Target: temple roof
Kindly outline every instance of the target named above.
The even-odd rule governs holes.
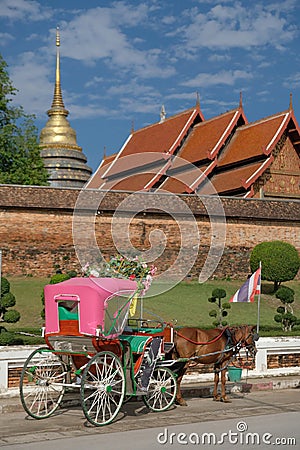
[[[254,195],[253,188],[254,183],[269,167],[280,150],[279,144],[281,139],[285,140],[288,135],[296,148],[300,141],[299,128],[292,109],[290,109],[280,113],[270,116],[249,124],[239,127],[230,141],[218,159],[215,170],[210,179],[219,195],[233,195],[239,191],[240,193],[244,192],[244,196],[250,196]],[[206,186],[197,191],[202,193],[208,190]]]
[[[289,109],[248,124],[240,99],[239,107],[205,121],[198,106],[166,119],[164,110],[161,122],[146,127],[131,134],[118,154],[104,161],[99,167],[88,187],[132,191],[142,190],[163,191],[180,194],[196,193],[210,195],[214,194],[250,197],[254,195],[260,195],[261,177],[267,174],[267,179],[288,186],[286,195],[297,196],[297,180],[300,175],[298,160],[300,152],[300,130],[295,118],[291,100]],[[283,160],[293,154],[295,170],[291,170],[285,162],[285,168],[279,170],[280,176],[285,178],[278,179],[278,167],[270,172],[270,168],[280,153]],[[269,183],[267,191],[274,195],[278,192],[282,195],[282,187],[274,190]]]
[[[108,165],[114,160],[117,154],[115,152],[114,154],[107,156],[105,154],[98,168],[87,183],[89,188],[93,188],[97,189],[103,182],[102,178],[101,178],[103,174],[107,169]]]
[[[196,180],[200,182],[200,178],[203,179],[207,170],[210,166],[210,164],[206,164],[199,167],[192,165],[185,165],[186,170],[182,170],[179,172],[171,171],[166,173],[170,175],[160,184],[158,189],[168,191],[174,193],[190,193],[194,191],[192,187]],[[177,160],[180,158],[176,158]]]
[[[229,165],[244,160],[267,155],[271,153],[286,127],[290,118],[291,111],[285,111],[283,112],[240,127],[238,128],[230,142],[218,160],[218,167]]]
[[[140,185],[140,189],[144,188],[149,189],[155,182],[159,175],[163,173],[169,165],[170,158],[180,146],[187,135],[191,127],[204,119],[202,114],[200,108],[196,106],[173,116],[169,118],[165,118],[154,124],[132,132],[119,152],[106,167],[103,172],[103,164],[98,168],[96,173],[86,187],[96,187],[96,180],[103,180],[97,187],[103,189],[109,189],[111,185],[116,185],[123,186],[125,190],[132,190],[132,177],[136,177],[136,173],[146,173],[150,176],[145,176],[145,181]],[[120,179],[121,183],[116,181]]]
[[[237,126],[247,123],[241,104],[238,108],[227,112],[195,125],[191,130],[188,137],[182,146],[176,157],[172,160],[172,164],[166,174],[170,177],[162,183],[162,188],[174,192],[178,185],[178,180],[176,183],[172,181],[173,178],[180,179],[181,184],[185,183],[186,187],[183,191],[190,193],[196,190],[198,186],[213,169],[217,163],[216,159],[219,153],[226,143]]]
[[[193,163],[207,159],[213,159],[218,153],[227,140],[233,130],[237,125],[240,119],[240,125],[248,122],[243,112],[242,108],[238,108],[207,120],[198,124],[192,129],[188,139],[184,144],[179,154],[181,158]]]
[[[244,165],[231,170],[228,172],[222,172],[211,177],[210,180],[199,187],[198,194],[207,195],[212,195],[216,192],[222,195],[229,195],[234,193],[244,195],[247,193],[249,187],[269,166],[273,160],[272,156],[262,162]],[[210,182],[213,186],[213,189],[210,185]]]

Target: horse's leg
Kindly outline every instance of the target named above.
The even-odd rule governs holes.
[[[177,380],[176,382],[177,386],[177,391],[176,396],[175,403],[180,406],[187,406],[187,403],[182,396],[181,391],[181,383],[182,379],[185,374],[187,369],[187,365],[184,366],[179,370]]]
[[[219,374],[219,368],[214,367],[214,383],[213,400],[215,401],[219,401],[220,399],[220,395],[218,393]]]
[[[232,402],[231,401],[226,395],[226,390],[225,386],[226,382],[226,378],[227,368],[222,367],[223,370],[221,372],[221,401],[228,403]]]

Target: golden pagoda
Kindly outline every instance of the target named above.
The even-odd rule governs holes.
[[[51,107],[47,112],[49,118],[45,126],[41,131],[39,144],[41,149],[41,157],[43,158],[44,164],[50,175],[49,180],[51,186],[64,187],[81,187],[87,182],[90,177],[92,172],[91,168],[87,166],[87,158],[83,153],[81,147],[77,145],[76,134],[75,130],[71,127],[67,117],[69,113],[65,108],[62,96],[60,77],[60,53],[59,55],[60,39],[59,30],[57,27],[56,36],[56,76],[53,101]]]

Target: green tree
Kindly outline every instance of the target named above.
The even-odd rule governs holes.
[[[283,305],[277,308],[277,313],[279,313],[274,316],[274,320],[278,323],[282,323],[281,324],[283,331],[291,331],[294,326],[300,324],[300,320],[294,315],[292,306],[291,306],[294,301],[294,290],[290,288],[285,286],[281,286],[276,293],[276,297],[280,300]]]
[[[7,65],[0,53],[0,183],[5,184],[38,185],[47,185],[48,173],[44,166],[40,153],[37,129],[34,124],[34,116],[25,114],[22,107],[12,105],[12,100],[17,91],[13,86],[8,74]]]
[[[282,282],[286,281],[293,280],[297,274],[300,266],[300,258],[298,252],[294,246],[286,242],[280,241],[270,241],[261,243],[255,246],[251,253],[250,262],[251,271],[253,272],[257,270],[261,260],[262,268],[262,279],[274,282],[274,292],[276,292]]]
[[[209,313],[209,316],[214,318],[213,325],[216,326],[225,326],[229,323],[223,318],[228,315],[228,311],[227,310],[231,308],[231,305],[227,302],[223,301],[226,296],[227,295],[225,290],[220,288],[219,288],[212,290],[212,296],[207,300],[211,303],[215,303],[217,308],[212,309]]]

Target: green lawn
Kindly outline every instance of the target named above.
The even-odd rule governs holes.
[[[214,306],[207,300],[211,295],[213,289],[218,287],[226,290],[228,300],[241,286],[245,280],[235,281],[216,280],[202,284],[195,282],[183,282],[172,289],[155,297],[143,299],[144,312],[150,311],[160,317],[165,321],[175,322],[179,327],[184,325],[202,327],[211,327],[212,321],[208,314]],[[16,297],[16,308],[21,314],[21,318],[18,323],[7,326],[8,330],[30,330],[42,328],[43,322],[40,314],[42,309],[41,296],[44,285],[48,283],[50,279],[42,278],[20,278],[10,277],[11,291]],[[277,307],[281,304],[270,292],[272,288],[272,283],[263,283],[263,292],[261,296],[261,307],[260,322],[262,333],[264,329],[274,328],[273,334],[282,334],[279,326],[274,322],[273,318]],[[242,303],[232,304],[228,317],[229,325],[246,324],[257,324],[257,296],[255,303]],[[300,281],[293,281],[284,284],[295,290],[294,314],[300,318]],[[300,326],[294,331],[300,335]]]
[[[21,313],[21,320],[15,324],[11,324],[8,329],[21,329],[38,328],[43,326],[43,320],[41,317],[42,304],[41,300],[41,296],[44,286],[49,282],[49,278],[34,278],[28,277],[24,278],[8,277],[7,278],[11,286],[11,292],[16,296],[16,304],[15,308]]]
[[[231,281],[217,280],[219,281],[207,282],[202,285],[196,282],[186,283],[181,283],[170,291],[155,297],[144,300],[144,308],[155,313],[160,316],[166,321],[177,321],[178,326],[187,325],[201,327],[208,327],[212,325],[212,320],[207,313],[215,307],[208,300],[214,288],[223,288],[227,293],[226,300],[229,300],[232,295],[241,287],[244,281]],[[260,325],[263,327],[276,327],[277,325],[273,318],[277,307],[281,304],[274,294],[269,294],[272,290],[273,284],[265,282],[263,285],[260,306]],[[231,325],[246,324],[257,324],[257,295],[254,303],[235,303],[231,305],[227,320]],[[284,283],[295,291],[295,301],[293,304],[295,316],[300,317],[300,285],[299,281]]]

